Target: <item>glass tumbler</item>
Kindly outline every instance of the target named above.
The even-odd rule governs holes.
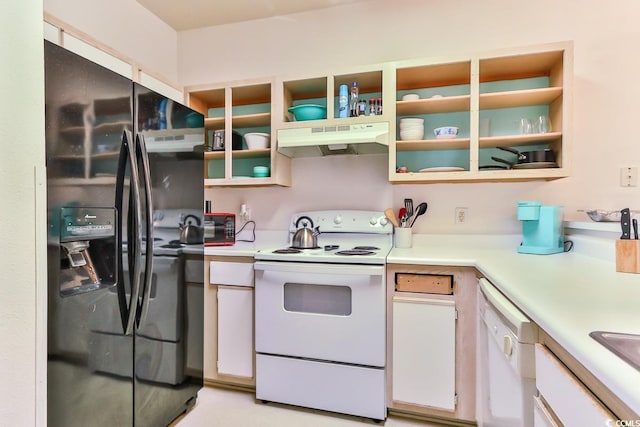
[[[545,115],[541,115],[537,118],[537,122],[536,125],[538,133],[546,133],[551,132],[551,123],[549,117]]]
[[[521,118],[519,124],[519,128],[520,134],[532,134],[534,130],[533,129],[533,124],[531,120],[526,118]]]

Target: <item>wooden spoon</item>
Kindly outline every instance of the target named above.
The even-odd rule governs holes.
[[[384,211],[386,218],[395,226],[393,227],[398,227],[400,226],[399,221],[394,212],[393,208],[388,208]]]

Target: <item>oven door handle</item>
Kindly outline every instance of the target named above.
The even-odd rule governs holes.
[[[259,271],[273,271],[293,273],[313,274],[315,273],[326,274],[355,275],[384,276],[384,266],[380,265],[365,265],[343,264],[329,264],[307,263],[268,262],[259,261],[254,264],[254,270]]]

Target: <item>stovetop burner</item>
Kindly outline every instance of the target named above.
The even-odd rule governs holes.
[[[350,256],[359,255],[372,255],[376,253],[370,250],[358,249],[353,248],[355,249],[345,250],[344,250],[336,252],[336,255]]]
[[[356,246],[352,249],[355,250],[372,251],[376,251],[380,250],[380,248],[375,246]]]
[[[272,253],[279,254],[292,254],[301,253],[302,251],[301,249],[291,248],[287,248],[283,249],[279,249],[272,251]]]

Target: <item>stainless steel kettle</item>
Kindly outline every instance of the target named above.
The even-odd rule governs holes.
[[[301,216],[296,222],[297,229],[292,238],[291,248],[300,249],[318,248],[317,237],[320,234],[319,227],[313,227],[313,221],[308,216]],[[300,224],[302,221],[302,228],[300,228]]]
[[[180,243],[187,244],[194,244],[203,243],[204,237],[204,231],[203,227],[200,227],[201,221],[197,216],[189,214],[183,218],[183,223],[179,225],[180,231]],[[195,220],[195,224],[191,224],[191,219]]]

